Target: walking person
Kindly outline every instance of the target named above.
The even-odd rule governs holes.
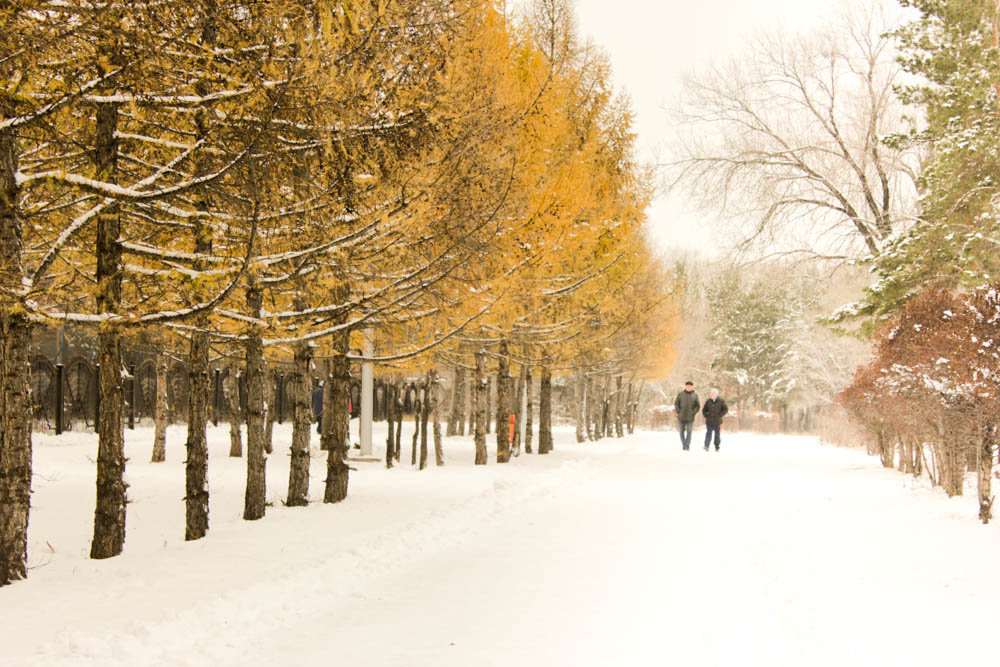
[[[721,426],[723,418],[728,412],[728,407],[724,399],[720,398],[718,389],[713,388],[710,392],[709,398],[705,403],[702,409],[702,414],[705,420],[706,428],[706,432],[704,446],[705,451],[708,451],[714,434],[714,442],[715,450],[719,452],[721,439]]]
[[[677,394],[674,405],[679,425],[680,436],[683,450],[689,450],[691,441],[694,421],[699,411],[700,402],[692,381],[686,381],[683,390]]]

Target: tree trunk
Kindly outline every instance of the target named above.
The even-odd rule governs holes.
[[[101,413],[98,425],[97,492],[93,539],[90,556],[95,559],[109,558],[121,554],[125,538],[126,498],[124,439],[124,391],[122,375],[121,334],[117,326],[101,326],[98,333],[98,401]],[[115,203],[98,214],[96,242],[97,278],[97,311],[102,314],[119,313],[121,309],[122,287],[122,258],[120,214],[119,206]],[[98,104],[96,112],[95,143],[94,155],[96,177],[110,183],[117,183],[118,149],[116,134],[118,122],[118,104]]]
[[[189,541],[200,539],[207,534],[209,523],[209,502],[207,430],[209,398],[209,340],[207,334],[196,331],[191,335],[189,359],[188,423],[187,428],[185,480],[185,500],[186,506],[185,539]],[[205,218],[198,216],[192,220],[191,234],[194,241],[194,252],[199,255],[210,255],[213,249],[212,234]],[[209,133],[209,111],[200,108],[195,114],[196,142],[206,138]],[[195,193],[195,208],[203,213],[208,211],[207,191],[201,190]],[[203,26],[200,40],[210,47],[215,38],[214,25],[209,24]],[[208,81],[200,80],[194,86],[200,95],[208,92]],[[204,315],[194,319],[194,326],[204,329],[210,324]],[[206,173],[210,166],[202,163],[195,163],[195,172],[200,175]],[[203,261],[194,261],[191,267],[198,272],[207,268]],[[195,290],[195,297],[201,299],[205,297],[204,290]]]
[[[894,453],[894,448],[889,439],[885,436],[884,432],[879,431],[877,435],[878,448],[881,464],[886,468],[894,468],[894,463],[893,457]]]
[[[587,418],[586,403],[587,399],[586,390],[586,382],[583,369],[579,368],[577,372],[577,379],[575,396],[576,416],[576,438],[578,443],[582,443],[586,441],[587,437]]]
[[[454,368],[454,383],[452,395],[452,403],[446,432],[448,436],[465,436],[465,420],[466,370],[460,364],[456,364]]]
[[[242,457],[243,446],[242,435],[242,426],[239,391],[239,366],[235,363],[230,363],[226,380],[223,389],[229,419],[230,431],[230,457]]]
[[[644,379],[635,394],[634,398],[630,401],[629,434],[634,434],[637,418],[639,406],[644,389],[645,381]]]
[[[404,414],[403,405],[403,388],[397,383],[395,393],[394,407],[396,418],[396,430],[394,452],[394,458],[398,464],[401,460],[401,448],[402,426]]]
[[[493,411],[492,410],[492,398],[493,394],[492,385],[492,378],[487,375],[486,384],[486,406],[484,430],[486,434],[490,434],[491,430],[491,424]]]
[[[273,428],[277,418],[278,396],[278,378],[276,373],[270,367],[266,367],[264,382],[265,400],[265,432],[264,439],[268,447],[273,447]]]
[[[390,383],[385,386],[385,413],[387,425],[386,454],[386,468],[393,468],[393,462],[395,443],[394,420],[396,419],[395,404],[396,387],[395,383]]]
[[[616,389],[614,397],[614,411],[613,409],[615,437],[620,438],[624,437],[622,400],[624,396],[623,391],[623,378],[619,375],[616,379]]]
[[[540,385],[539,416],[539,443],[538,448],[539,454],[549,454],[553,449],[553,440],[551,428],[552,382],[551,371],[548,365],[542,366]]]
[[[290,461],[288,491],[286,502],[287,506],[304,506],[308,505],[311,427],[312,421],[311,398],[311,381],[309,369],[312,358],[312,347],[306,343],[298,343],[295,347],[292,381],[293,405],[293,430],[290,451]]]
[[[16,130],[0,130],[0,587],[27,576],[27,533],[29,517],[32,471],[32,451],[29,347],[31,338],[30,324],[13,296],[23,288],[23,229],[19,211],[19,187],[15,179],[18,167]],[[0,98],[0,120],[15,115],[13,103]]]
[[[987,525],[992,518],[992,507],[994,500],[991,490],[991,485],[993,473],[993,465],[995,434],[995,428],[991,423],[982,428],[981,443],[981,448],[979,456],[978,479],[979,518]]]
[[[586,407],[584,408],[587,431],[587,440],[593,441],[597,439],[597,426],[594,422],[597,417],[594,407],[594,378],[584,372],[586,378],[586,389],[583,394]]]
[[[268,455],[273,454],[273,431],[274,421],[268,419],[268,413],[265,396],[265,402],[263,405],[261,416],[262,421],[263,445],[264,452]],[[270,374],[269,369],[269,365],[266,361],[262,361],[262,367],[263,371],[262,380],[266,388],[268,378]],[[278,389],[284,393],[284,384]]]
[[[207,439],[209,367],[209,338],[203,333],[193,333],[190,343],[188,414],[185,473],[186,481],[186,516],[185,539],[189,541],[202,538],[207,534],[209,509],[209,491],[207,474],[208,458]]]
[[[503,341],[501,345],[497,376],[496,425],[497,463],[505,463],[509,461],[511,455],[508,410],[510,402],[509,389],[509,354],[507,342]]]
[[[476,375],[473,402],[475,413],[474,423],[475,427],[474,437],[475,445],[475,465],[487,465],[487,457],[486,437],[487,407],[486,395],[488,391],[488,378],[486,374],[486,353],[481,350],[475,354],[476,362]]]
[[[264,517],[266,509],[266,464],[265,441],[266,433],[264,388],[267,376],[263,355],[263,347],[261,331],[258,326],[251,326],[247,332],[246,353],[247,407],[247,471],[244,513],[242,517],[246,520],[258,520]],[[246,293],[248,313],[256,319],[260,319],[263,299],[262,291],[252,279]]]
[[[323,439],[327,441],[328,452],[327,475],[325,482],[324,503],[334,503],[342,501],[348,496],[349,468],[346,461],[349,444],[348,440],[349,416],[347,409],[350,398],[350,368],[347,356],[349,349],[349,329],[334,334],[333,343],[333,358],[329,366],[330,371],[326,385],[328,390],[324,394],[324,398],[329,394],[329,400],[324,406]]]
[[[430,411],[433,428],[432,430],[433,436],[435,455],[435,461],[437,466],[444,466],[444,458],[441,427],[439,415],[439,409],[440,379],[436,371],[432,370],[430,373]],[[460,435],[464,435],[464,420],[460,425]],[[464,415],[464,404],[461,408],[460,414]],[[464,396],[464,386],[462,393]]]
[[[534,420],[533,417],[533,402],[532,398],[533,386],[533,380],[531,371],[529,367],[525,377],[525,397],[526,401],[525,406],[525,452],[529,454],[532,453]]]
[[[423,399],[420,406],[420,411],[417,416],[420,424],[420,446],[419,469],[422,470],[426,467],[428,455],[428,425],[430,398],[430,376],[426,375],[424,381],[423,392]]]
[[[154,424],[154,445],[151,462],[165,462],[165,455],[166,435],[168,420],[167,363],[167,356],[161,353],[156,356],[156,398]]]
[[[610,374],[606,375],[602,391],[600,423],[600,438],[610,437]]]
[[[943,413],[938,418],[938,428],[941,469],[941,475],[945,491],[949,497],[963,495],[964,489],[964,476],[965,470],[961,455],[961,448],[953,439],[945,427]]]
[[[521,364],[519,374],[511,400],[510,413],[515,415],[512,448],[512,455],[519,456],[522,449],[522,428],[524,420],[524,393],[526,384],[527,364]]]
[[[7,301],[0,309],[0,586],[27,577],[27,533],[29,516],[32,472],[32,457],[29,349],[30,343],[30,326],[22,311],[9,307]],[[3,226],[11,222],[0,219],[0,242],[3,246],[3,261],[12,256],[9,233]]]
[[[466,383],[467,387],[467,397],[463,399],[467,407],[468,412],[467,417],[468,431],[469,435],[474,435],[476,427],[475,422],[477,413],[474,402],[475,400],[476,382],[470,377]]]

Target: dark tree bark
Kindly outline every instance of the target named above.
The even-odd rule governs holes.
[[[124,390],[122,374],[121,333],[116,326],[101,326],[98,333],[98,400],[101,412],[98,426],[97,495],[91,558],[102,559],[117,556],[122,552],[125,537],[126,497],[124,439]],[[116,203],[98,214],[96,244],[97,274],[97,311],[102,314],[118,314],[121,309],[122,287],[122,259],[120,209]],[[117,104],[97,104],[94,146],[95,172],[99,179],[116,184],[118,172],[118,141],[116,136],[119,110]],[[117,59],[115,44],[102,47]]]
[[[600,418],[599,439],[610,436],[610,375],[605,375],[600,405],[601,409]]]
[[[497,376],[497,406],[496,423],[497,463],[505,463],[509,461],[511,454],[511,447],[509,425],[509,415],[508,411],[510,403],[509,362],[509,350],[506,340],[501,345]]]
[[[242,517],[246,520],[257,520],[264,517],[266,510],[266,497],[265,408],[264,389],[267,375],[264,362],[262,336],[259,327],[252,325],[247,333],[246,352],[247,404],[247,471],[244,513]],[[263,292],[256,283],[251,281],[246,293],[248,313],[256,319],[260,319],[263,299]]]
[[[28,321],[13,308],[8,309],[5,304],[0,309],[0,586],[25,578],[27,574],[27,533],[29,517],[32,469],[32,461],[29,348],[30,344],[30,329]],[[4,260],[9,256],[8,239],[1,239]],[[0,219],[0,236],[9,231],[1,228],[6,222]]]
[[[186,449],[185,486],[186,519],[185,526],[185,541],[200,539],[206,535],[209,527],[209,503],[207,430],[209,398],[209,340],[207,334],[195,331],[191,337],[188,369],[189,373],[188,416]],[[213,249],[212,234],[204,218],[198,216],[193,219],[191,231],[195,254],[210,255]],[[200,108],[195,115],[196,134],[195,139],[199,141],[205,139],[209,132],[209,111]],[[210,20],[203,28],[200,37],[202,43],[209,46],[215,41],[215,27]],[[195,192],[195,208],[206,213],[209,208],[206,190]],[[200,94],[208,94],[209,81],[202,80],[195,84],[195,90]],[[206,316],[199,316],[194,322],[200,329],[206,329],[209,323]],[[207,173],[210,167],[206,164],[197,164],[195,171],[200,174]],[[192,263],[192,268],[197,271],[207,268],[203,262],[197,261]],[[196,290],[196,298],[202,298],[205,294],[197,294],[200,290]]]
[[[417,465],[417,456],[418,440],[420,435],[421,415],[419,410],[415,410],[414,415],[414,430],[412,435],[411,448],[411,466]]]
[[[487,406],[486,395],[488,391],[488,379],[486,373],[486,353],[481,350],[475,354],[476,364],[476,374],[474,388],[473,403],[475,411],[475,417],[474,421],[475,427],[474,435],[475,447],[475,465],[487,465],[487,455],[486,438]]]
[[[444,466],[444,458],[441,427],[439,415],[440,378],[435,370],[431,370],[429,376],[430,376],[429,389],[429,410],[432,424],[432,428],[435,456],[435,462],[437,466]],[[460,435],[464,435],[464,422],[461,422]],[[464,404],[460,413],[464,415]]]
[[[386,453],[386,468],[393,468],[393,461],[395,445],[395,421],[396,417],[395,404],[396,387],[395,383],[386,384],[385,393],[385,411],[387,426]]]
[[[312,422],[311,399],[311,381],[309,369],[312,358],[312,347],[305,343],[300,343],[295,346],[292,381],[293,407],[293,427],[288,489],[286,506],[304,506],[308,505],[311,426]]]
[[[19,188],[16,179],[18,165],[16,132],[12,130],[0,130],[0,587],[27,576],[27,533],[29,517],[32,469],[32,453],[29,349],[31,334],[29,323],[18,303],[12,296],[22,288],[23,266],[23,228],[19,208]],[[0,120],[15,114],[13,103],[0,96]]]
[[[551,371],[548,365],[544,365],[542,371],[540,386],[539,417],[539,454],[549,454],[553,449],[553,441],[551,427],[552,384]]]
[[[632,434],[632,414],[633,392],[633,383],[629,382],[627,385],[627,392],[624,407],[623,405],[624,421],[623,429],[629,434]]]
[[[466,372],[464,367],[457,363],[454,367],[454,383],[451,408],[447,428],[447,436],[465,436],[465,418]]]
[[[268,455],[273,454],[273,431],[274,421],[268,419],[268,412],[265,395],[265,402],[262,413],[263,427],[263,444],[264,452]],[[263,364],[263,377],[266,388],[267,385],[267,379],[270,374],[269,365],[266,361]],[[284,391],[283,385],[280,390]]]
[[[426,467],[428,456],[428,425],[430,409],[430,389],[431,383],[429,374],[424,378],[423,391],[423,399],[421,402],[421,408],[418,417],[420,425],[420,446],[419,469],[422,470]]]
[[[586,408],[587,396],[587,385],[583,369],[579,368],[577,371],[577,378],[575,395],[576,419],[576,438],[578,443],[582,443],[586,441],[587,437],[587,412]]]
[[[398,464],[401,460],[401,448],[402,426],[404,420],[403,399],[403,387],[396,383],[395,399],[394,402],[394,409],[396,417],[396,430],[394,452],[394,458]]]
[[[522,449],[522,426],[524,422],[524,394],[526,383],[526,378],[527,368],[526,364],[521,364],[516,383],[512,380],[511,382],[514,386],[514,390],[511,397],[510,413],[515,416],[514,423],[514,431],[512,445],[512,455],[519,456]]]
[[[347,355],[349,351],[349,329],[334,334],[333,343],[333,357],[330,363],[330,372],[327,380],[324,398],[329,394],[329,401],[324,404],[323,436],[328,448],[327,477],[325,481],[324,503],[339,503],[348,497],[349,467],[347,463],[349,416],[347,408],[350,397],[350,369]]]
[[[266,370],[265,383],[265,442],[268,448],[272,447],[273,437],[273,428],[277,418],[278,396],[278,375],[268,366]]]
[[[242,457],[243,446],[242,433],[242,424],[239,391],[239,366],[235,363],[230,363],[228,375],[223,388],[229,420],[230,432],[230,457]]]
[[[492,410],[492,398],[493,394],[492,385],[492,378],[487,375],[486,394],[486,403],[485,422],[484,427],[485,433],[490,434],[491,430],[491,424],[493,411]]]
[[[979,519],[987,525],[992,518],[992,508],[994,500],[991,489],[993,473],[993,464],[996,435],[994,425],[988,424],[982,429],[977,476],[977,485],[979,504]]]
[[[616,389],[614,397],[614,410],[613,408],[615,436],[619,438],[624,437],[623,418],[623,378],[619,375],[616,379]]]
[[[530,368],[528,368],[525,377],[525,394],[526,398],[525,409],[525,452],[529,454],[533,452],[533,430],[534,426],[533,403],[533,380]]]
[[[167,365],[167,358],[165,354],[158,354],[155,361],[156,367],[156,396],[154,425],[154,443],[151,462],[165,462],[166,435],[168,420]]]
[[[476,383],[474,376],[470,374],[467,383],[467,397],[463,399],[466,403],[468,412],[467,416],[468,430],[469,435],[474,436],[475,432],[476,408],[474,404],[475,399]]]
[[[190,342],[188,420],[187,431],[185,472],[186,486],[186,516],[185,539],[189,541],[202,538],[207,534],[209,513],[209,493],[207,473],[208,461],[207,441],[209,366],[209,342],[206,334],[194,333]]]

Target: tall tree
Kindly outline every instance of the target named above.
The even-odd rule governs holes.
[[[926,149],[930,156],[919,180],[921,195],[918,223],[895,239],[875,264],[878,280],[866,290],[865,298],[838,311],[835,321],[864,317],[869,331],[929,284],[968,288],[988,283],[1000,268],[996,241],[1000,228],[995,207],[1000,169],[995,147],[1000,131],[1000,107],[997,102],[1000,80],[995,63],[995,51],[1000,45],[1000,8],[990,0],[963,0],[952,2],[905,0],[901,3],[918,11],[918,17],[896,31],[903,67],[911,76],[903,90],[903,99],[919,108],[926,120],[926,128],[894,137],[894,145]]]
[[[761,38],[735,60],[689,77],[676,116],[682,132],[668,178],[671,188],[688,192],[706,209],[725,212],[740,223],[740,247],[746,250],[842,260],[878,256],[895,233],[905,229],[914,214],[919,154],[904,145],[884,143],[884,137],[909,130],[894,89],[902,80],[889,34],[896,20],[884,2],[866,12],[847,15],[840,25],[792,38],[776,33]]]

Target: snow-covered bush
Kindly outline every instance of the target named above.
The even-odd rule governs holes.
[[[842,402],[870,436],[873,453],[877,452],[886,468],[898,463],[900,470],[917,475],[926,471],[934,484],[943,486],[949,495],[962,494],[966,469],[978,470],[982,520],[990,519],[990,490],[997,416],[1000,405],[1000,355],[996,349],[1000,336],[1000,288],[995,284],[967,294],[933,286],[926,288],[875,332],[875,355],[870,363],[858,369],[853,384],[840,395]]]

